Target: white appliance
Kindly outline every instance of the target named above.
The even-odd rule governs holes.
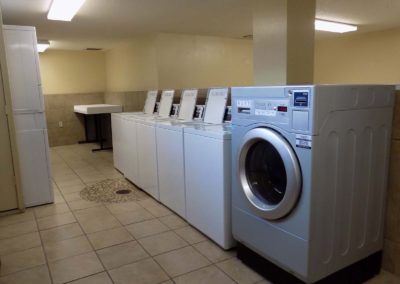
[[[180,108],[178,119],[173,120],[172,124],[160,122],[156,127],[157,162],[159,188],[160,202],[161,202],[168,207],[184,218],[186,214],[184,183],[183,146],[183,137],[181,133],[181,129],[173,126],[173,124],[186,121],[191,121],[193,116],[194,109],[197,101],[198,90],[184,90],[181,97]],[[180,129],[177,136],[176,129]]]
[[[232,88],[232,220],[233,234],[238,243],[238,257],[275,283],[362,283],[380,271],[388,169],[394,98],[394,88],[390,86],[288,86]]]
[[[50,203],[54,201],[53,192],[51,186],[51,179],[49,159],[49,148],[43,97],[41,83],[37,45],[36,31],[34,27],[14,26],[3,25],[3,30],[6,56],[13,108],[13,112],[15,123],[17,144],[21,174],[24,203],[27,207]]]
[[[137,141],[137,165],[138,169],[137,180],[133,182],[146,192],[159,201],[158,175],[157,164],[157,157],[156,138],[155,125],[158,119],[164,119],[169,117],[174,96],[175,91],[171,90],[164,90],[162,92],[158,115],[154,117],[148,117],[139,115],[135,116]]]
[[[184,113],[180,113],[182,120],[166,121],[158,122],[156,128],[158,168],[160,201],[184,218],[186,218],[186,208],[191,205],[186,205],[185,180],[185,173],[184,141],[183,128],[195,125],[221,124],[224,111],[228,97],[229,88],[218,88],[208,90],[206,105],[206,113],[204,117],[208,121],[190,121],[193,115],[195,104],[195,100],[189,99],[189,107],[183,107]]]
[[[143,112],[134,112],[112,113],[111,116],[112,136],[113,146],[113,155],[114,167],[124,174],[130,180],[136,179],[137,167],[137,162],[136,133],[136,125],[135,120],[129,118],[131,117],[129,116],[136,115],[152,116],[158,96],[158,90],[149,90],[147,94]]]
[[[184,163],[186,198],[186,215],[187,221],[206,235],[224,249],[229,249],[235,246],[235,242],[232,235],[231,220],[231,129],[230,125],[198,125],[196,126],[184,128]]]

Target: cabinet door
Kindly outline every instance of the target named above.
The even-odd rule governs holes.
[[[17,143],[18,147],[21,173],[23,194],[25,205],[28,207],[53,202],[53,196],[51,188],[47,141],[47,131],[42,129],[35,129],[33,130],[17,131]]]
[[[36,34],[34,30],[27,30],[4,28],[4,36],[6,56],[8,68],[10,87],[12,95],[13,109],[16,111],[25,111],[30,110],[43,111],[43,105],[41,93],[41,88],[38,57],[36,46]]]

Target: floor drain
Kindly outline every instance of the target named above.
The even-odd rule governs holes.
[[[132,192],[132,190],[126,189],[120,189],[122,190],[118,190],[117,189],[116,194],[123,195],[128,194]]]

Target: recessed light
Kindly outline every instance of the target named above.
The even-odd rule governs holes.
[[[50,20],[67,21],[71,21],[72,19],[81,7],[84,4],[85,0],[53,0],[48,14],[47,17]]]
[[[352,25],[336,22],[329,21],[317,19],[315,21],[315,29],[321,31],[325,31],[339,33],[344,33],[348,32],[357,31],[358,27],[354,25]]]
[[[39,53],[41,53],[48,49],[50,45],[50,42],[48,41],[38,41],[37,45],[37,49]]]

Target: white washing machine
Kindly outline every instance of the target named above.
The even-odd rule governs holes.
[[[158,174],[160,201],[161,202],[168,207],[184,218],[186,217],[185,210],[184,176],[183,167],[183,135],[175,135],[177,127],[170,126],[182,122],[191,121],[193,116],[195,106],[197,100],[198,90],[184,90],[181,97],[180,109],[178,119],[170,120],[170,124],[165,121],[159,122],[156,126],[157,163],[158,167]]]
[[[164,119],[169,117],[175,91],[171,90],[165,90],[162,92],[158,116],[154,117],[135,116],[136,126],[138,162],[137,164],[138,168],[137,180],[133,182],[146,192],[159,201],[158,177],[157,164],[157,158],[156,137],[155,126],[158,119]]]
[[[361,283],[379,272],[383,242],[383,230],[394,95],[394,88],[390,86],[326,86],[245,87],[232,89],[232,212],[233,234],[238,243],[238,257],[275,283]]]
[[[186,203],[186,215],[187,221],[206,235],[224,249],[229,249],[235,246],[235,242],[232,235],[231,220],[231,126],[229,125],[200,125],[184,128],[184,148]]]
[[[111,114],[112,137],[113,145],[113,155],[114,167],[124,174],[127,178],[131,179],[133,174],[136,170],[131,168],[136,166],[132,164],[132,156],[137,156],[136,151],[136,142],[133,141],[136,139],[136,128],[135,121],[129,118],[131,115],[141,115],[148,116],[153,115],[153,111],[157,100],[158,92],[157,90],[150,90],[147,94],[143,112],[131,112],[115,113]]]
[[[185,113],[180,113],[182,120],[162,121],[158,123],[156,128],[158,164],[158,169],[160,196],[160,201],[184,218],[186,218],[185,180],[184,173],[184,144],[183,129],[194,124],[199,124],[222,123],[222,119],[228,95],[229,88],[217,88],[208,90],[206,105],[205,116],[206,121],[191,121],[193,116],[195,102],[191,102],[190,107],[191,111],[185,109]]]

